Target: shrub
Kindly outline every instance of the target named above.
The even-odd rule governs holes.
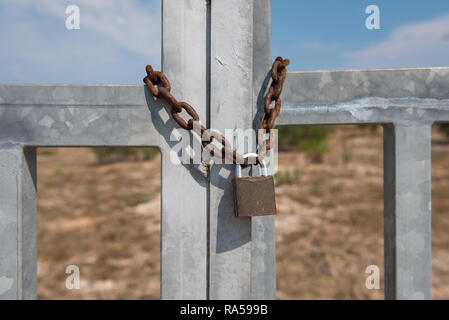
[[[297,183],[299,179],[299,171],[300,170],[296,169],[292,172],[287,170],[288,171],[281,171],[277,172],[274,174],[275,184],[276,186],[287,185],[292,185]]]
[[[92,148],[98,162],[111,162],[115,161],[136,160],[134,161],[150,160],[154,158],[159,152],[156,148],[146,148],[124,147],[101,147],[99,148]]]
[[[286,126],[279,128],[278,135],[279,150],[282,151],[291,150],[292,148],[300,149],[310,156],[311,156],[313,161],[320,162],[322,157],[328,150],[327,140],[330,133],[335,129],[331,126]]]
[[[438,126],[439,130],[446,134],[448,137],[449,135],[449,123],[440,123],[442,124],[438,124]]]

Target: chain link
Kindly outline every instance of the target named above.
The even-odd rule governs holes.
[[[164,99],[170,106],[173,119],[183,128],[187,130],[193,131],[201,137],[203,147],[213,156],[221,152],[222,158],[226,157],[231,160],[234,164],[239,163],[244,167],[248,165],[248,159],[239,154],[231,148],[231,145],[224,136],[217,132],[212,130],[208,130],[203,125],[199,126],[194,126],[194,122],[199,122],[199,117],[194,108],[185,102],[179,101],[170,93],[171,87],[169,80],[161,71],[154,71],[151,65],[146,65],[146,71],[147,75],[143,80],[153,97]],[[268,138],[264,140],[262,147],[258,151],[258,156],[255,162],[260,163],[267,153],[272,147],[272,130],[275,125],[275,121],[280,112],[281,106],[281,95],[287,71],[286,67],[290,63],[289,59],[284,59],[278,56],[273,63],[271,71],[272,82],[264,98],[264,109],[265,113],[264,118],[259,128],[264,130],[268,134]],[[191,118],[187,122],[182,118],[180,114],[184,109]],[[211,144],[215,140],[222,146],[218,149]],[[271,106],[274,100],[274,107]]]
[[[267,134],[268,132],[268,138],[264,141],[259,153],[259,158],[264,159],[265,155],[272,147],[272,129],[274,128],[276,119],[280,113],[281,105],[281,95],[286,76],[287,70],[286,68],[290,62],[289,58],[284,60],[282,57],[277,57],[272,66],[271,73],[272,81],[264,99],[264,107],[265,115],[259,129],[264,129]],[[270,108],[273,101],[275,101],[274,108]]]

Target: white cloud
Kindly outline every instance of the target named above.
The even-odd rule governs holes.
[[[113,41],[119,45],[140,55],[159,54],[160,42],[160,1],[153,0],[144,2],[133,0],[65,0],[61,1],[47,0],[32,1],[22,0],[4,0],[8,5],[8,11],[13,6],[25,10],[28,8],[36,9],[40,14],[49,16],[64,21],[66,17],[65,8],[71,4],[76,4],[80,9],[81,23],[81,27],[95,32]],[[29,17],[30,21],[38,22],[36,17]],[[61,23],[60,27],[65,26]]]
[[[0,4],[0,42],[2,46],[0,53],[0,67],[2,71],[0,82],[47,82],[80,83],[84,82],[129,83],[130,79],[137,79],[132,83],[140,83],[144,72],[137,71],[137,63],[143,71],[146,63],[152,63],[156,67],[160,67],[160,51],[161,17],[160,0],[143,1],[133,0],[73,0],[69,1],[39,0],[3,0]],[[66,30],[65,25],[66,14],[64,9],[71,4],[76,4],[80,9],[81,30]],[[23,69],[28,73],[25,79]]]
[[[343,57],[346,61],[346,65],[357,68],[380,67],[378,68],[393,67],[449,66],[449,15],[446,15],[427,21],[402,26],[395,29],[386,40],[363,49],[352,52],[344,53]]]
[[[159,54],[160,42],[160,14],[159,1],[153,1],[139,2],[135,0],[77,0],[75,3],[80,7],[82,28],[87,28],[110,39],[119,45],[129,50],[141,55],[152,55]],[[41,0],[43,5],[41,9],[46,10],[54,16],[65,18],[64,12],[67,5],[73,4],[74,0],[68,1]]]

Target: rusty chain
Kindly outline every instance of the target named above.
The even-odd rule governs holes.
[[[197,133],[202,138],[202,146],[213,156],[218,152],[222,152],[222,157],[228,157],[234,164],[239,163],[243,166],[248,166],[248,160],[231,148],[230,144],[224,136],[217,132],[212,130],[208,130],[202,125],[197,128],[193,123],[199,121],[199,117],[194,108],[185,102],[179,101],[170,93],[171,87],[169,80],[161,71],[154,71],[151,65],[146,65],[146,71],[147,75],[143,80],[153,97],[165,100],[171,107],[171,113],[174,120],[183,128]],[[262,160],[271,148],[272,130],[274,127],[276,119],[280,112],[281,106],[281,99],[280,97],[286,76],[287,69],[286,68],[290,61],[281,57],[277,57],[273,63],[271,71],[272,82],[264,98],[264,109],[265,113],[264,118],[259,128],[264,130],[268,135],[268,139],[264,140],[262,148],[258,151],[257,163]],[[187,122],[179,115],[184,109],[191,117]],[[211,146],[214,139],[221,144],[221,150],[215,148]],[[271,105],[273,102],[275,103],[273,109]]]
[[[285,59],[285,60],[281,57],[277,57],[274,62],[272,66],[271,73],[272,81],[270,86],[265,96],[264,101],[264,107],[265,115],[263,120],[261,124],[258,129],[264,129],[267,134],[268,132],[268,138],[264,142],[264,144],[259,153],[259,157],[264,158],[266,153],[272,148],[271,140],[272,138],[272,129],[274,128],[276,119],[280,113],[281,105],[281,95],[287,71],[286,67],[289,65],[290,61],[289,59]],[[274,108],[270,108],[273,101],[275,102]]]

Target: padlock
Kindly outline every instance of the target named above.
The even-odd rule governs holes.
[[[273,176],[268,176],[266,164],[262,159],[261,166],[262,175],[253,177],[242,177],[241,168],[241,164],[236,164],[236,177],[232,180],[234,192],[234,204],[236,217],[246,217],[270,215],[275,215],[276,213],[275,193]],[[243,156],[245,159],[249,156],[253,156],[257,157],[257,154],[250,153]]]

